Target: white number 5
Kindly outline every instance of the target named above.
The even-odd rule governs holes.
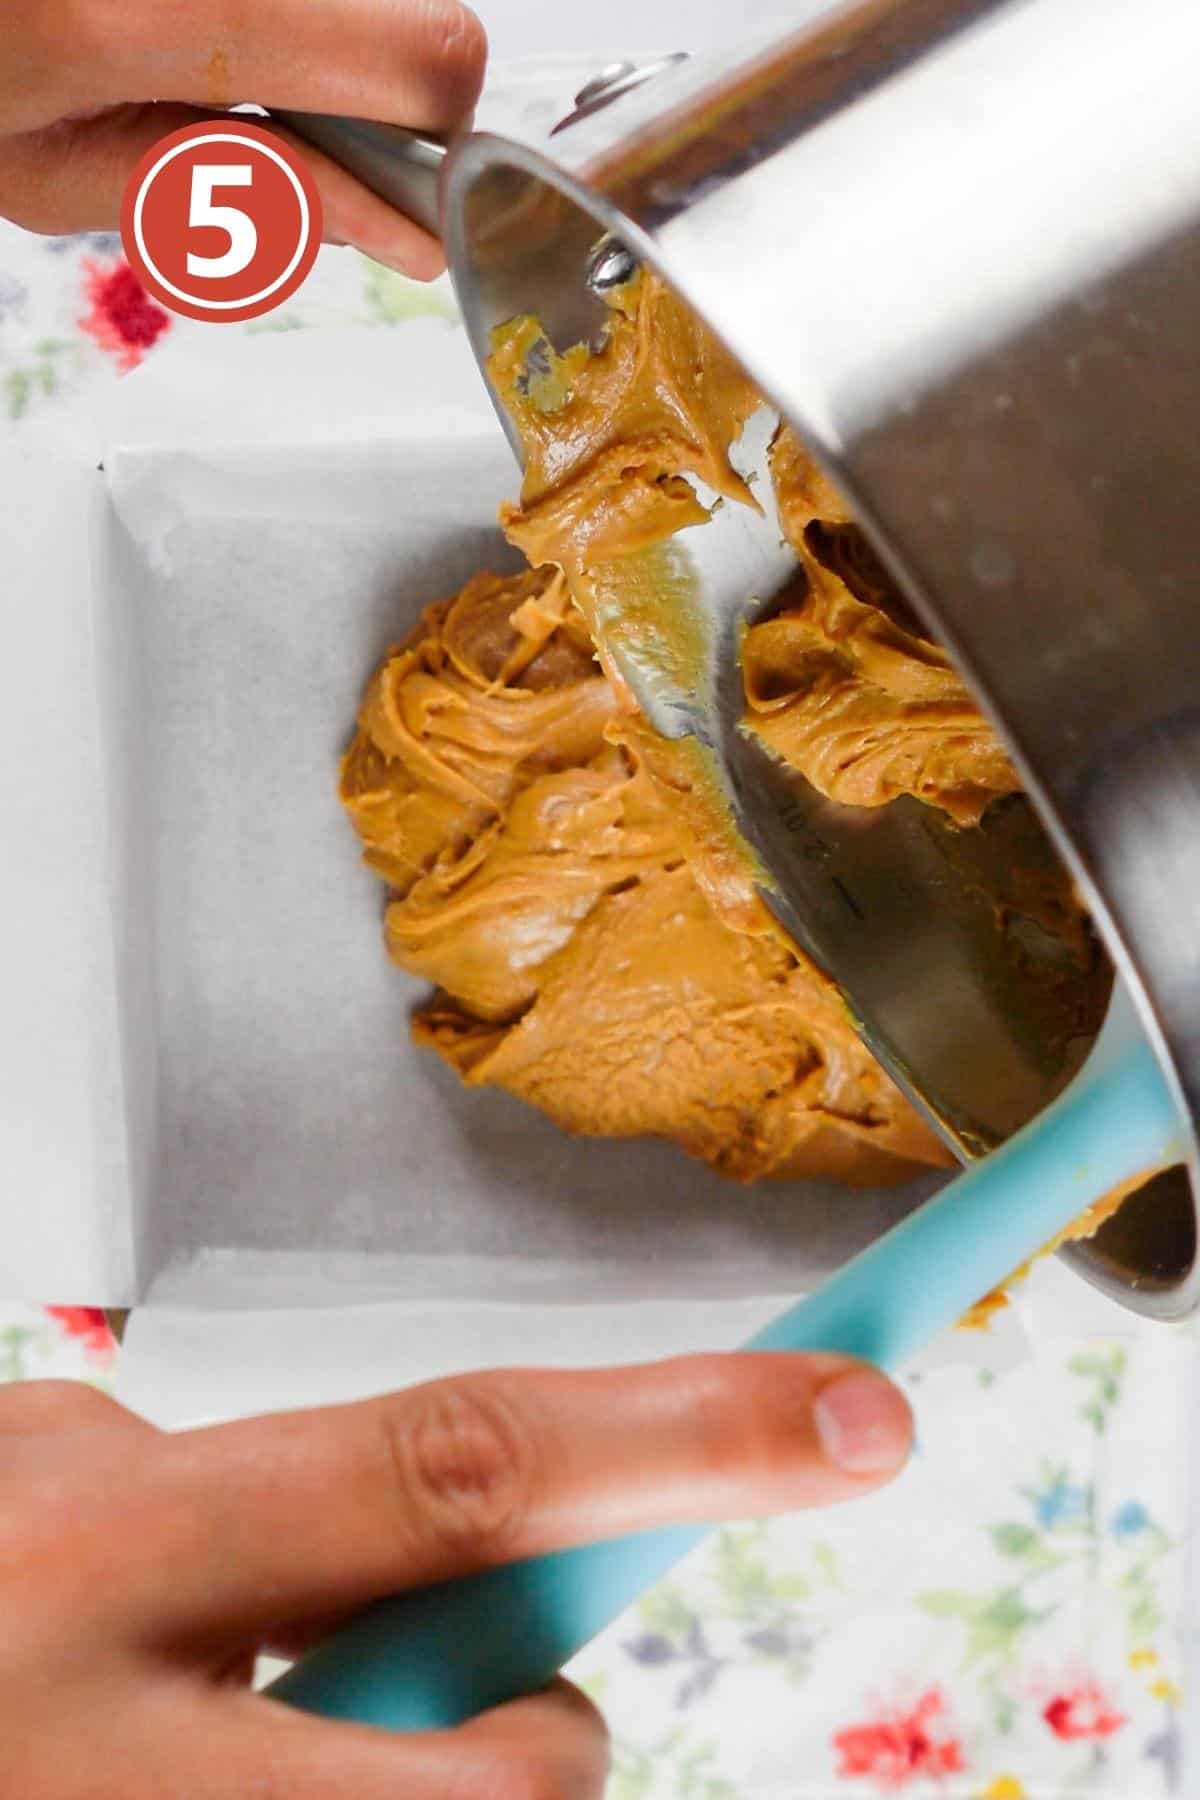
[[[216,256],[201,256],[188,251],[186,260],[188,274],[211,279],[218,279],[239,274],[250,264],[258,247],[258,234],[253,218],[237,207],[213,204],[213,189],[219,187],[251,187],[253,170],[250,165],[198,165],[192,169],[188,227],[211,226],[221,228],[229,237],[229,249]]]

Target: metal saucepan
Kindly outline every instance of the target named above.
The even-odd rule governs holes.
[[[627,251],[654,264],[724,339],[849,495],[869,536],[936,637],[950,648],[1012,751],[1034,803],[1131,988],[1164,1071],[1193,1125],[1200,1103],[1200,639],[1196,624],[1200,574],[1200,119],[1191,72],[1200,64],[1200,9],[1151,0],[1135,13],[1082,0],[867,0],[742,57],[673,59],[601,70],[566,117],[535,143],[475,133],[450,150],[392,127],[290,114],[285,121],[415,218],[442,230],[472,343],[482,364],[492,327],[518,312],[538,312],[558,342],[589,329],[597,255]],[[1092,1239],[1065,1252],[1085,1275],[1143,1313],[1179,1318],[1199,1301],[1194,1140],[1188,1166],[1154,1178]]]

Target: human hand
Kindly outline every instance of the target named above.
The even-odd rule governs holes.
[[[634,1368],[585,1372],[501,1371],[435,1382],[365,1402],[164,1435],[93,1389],[68,1383],[26,1383],[0,1391],[4,1476],[0,1497],[0,1726],[2,1793],[58,1800],[426,1800],[478,1795],[599,1800],[607,1764],[604,1725],[589,1702],[564,1682],[451,1731],[404,1736],[301,1714],[249,1687],[258,1650],[300,1651],[374,1597],[590,1539],[667,1523],[739,1517],[837,1501],[870,1490],[899,1470],[910,1446],[908,1403],[881,1375],[839,1355],[744,1354],[685,1358]]]
[[[456,0],[191,0],[169,7],[156,0],[0,0],[0,214],[37,233],[117,228],[126,181],[141,157],[161,136],[238,103],[366,117],[445,135],[469,120],[483,80],[486,36],[475,15]],[[440,245],[328,159],[306,145],[301,147],[321,191],[326,238],[356,245],[375,258],[423,280],[445,267]]]

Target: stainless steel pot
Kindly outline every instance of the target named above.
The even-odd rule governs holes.
[[[453,147],[441,177],[440,217],[473,346],[482,365],[491,328],[519,311],[540,313],[557,341],[572,341],[595,320],[585,278],[604,234],[656,266],[718,331],[851,497],[866,530],[934,634],[951,648],[1000,731],[1132,990],[1180,1104],[1194,1124],[1200,1104],[1200,661],[1200,109],[1200,10],[1189,0],[1145,0],[1137,10],[1083,0],[866,0],[744,56],[606,70],[538,143],[474,134]],[[1182,1317],[1199,1303],[1194,1151],[1188,1167],[1156,1177],[1092,1240],[1064,1252],[1087,1277],[1148,1315]],[[291,122],[391,199],[430,222],[437,146],[385,128],[293,117]]]

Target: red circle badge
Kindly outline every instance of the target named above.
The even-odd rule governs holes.
[[[239,117],[198,123],[162,137],[141,159],[127,185],[122,205],[121,232],[125,254],[146,289],[167,308],[193,318],[232,323],[258,317],[278,306],[300,286],[312,267],[321,239],[323,213],[314,178],[300,154],[276,135]]]

